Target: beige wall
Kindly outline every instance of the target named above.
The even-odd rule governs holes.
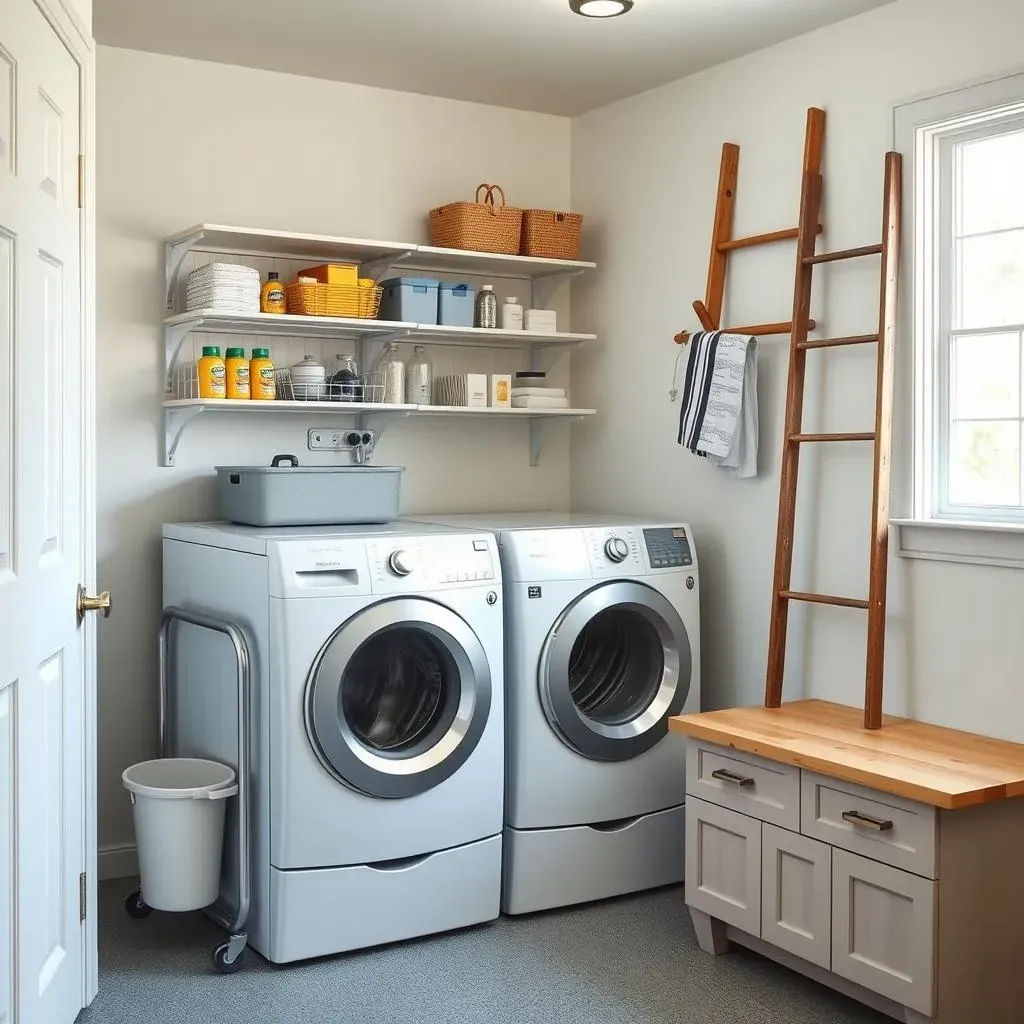
[[[675,443],[678,407],[668,402],[677,330],[697,326],[689,302],[703,296],[721,142],[742,144],[736,230],[739,235],[791,226],[796,220],[805,109],[815,104],[828,110],[823,249],[838,249],[878,240],[883,152],[893,146],[893,105],[1021,68],[1024,8],[1018,0],[904,0],[579,118],[573,122],[573,205],[587,214],[591,256],[602,261],[599,275],[573,292],[577,330],[598,329],[605,343],[573,361],[575,400],[603,411],[593,428],[572,442],[573,505],[689,518],[695,529],[702,559],[704,690],[709,707],[759,702],[763,692],[776,523],[787,339],[761,340],[761,474],[755,481],[738,481],[683,452]],[[934,722],[1024,741],[1024,631],[1019,626],[1024,600],[1024,576],[1017,570],[892,559],[888,633],[886,707]],[[866,594],[871,465],[869,446],[833,446],[804,458],[796,547],[796,588],[861,596]],[[864,619],[856,610],[798,606],[791,616],[786,696],[813,695],[860,704],[863,689]],[[865,430],[872,421],[874,348],[864,346],[810,355],[806,425],[809,430]],[[727,322],[746,323],[789,319],[793,288],[792,243],[737,256],[731,267]],[[877,259],[821,271],[813,309],[828,336],[871,332],[876,321]],[[899,380],[901,403],[909,401],[909,381]]]
[[[92,30],[93,10],[93,0],[61,0],[61,2],[73,12],[90,34]]]
[[[155,752],[155,633],[160,602],[160,523],[214,517],[213,465],[266,463],[274,452],[290,451],[316,462],[305,450],[307,427],[323,425],[324,416],[210,416],[197,419],[184,434],[174,469],[159,468],[162,338],[161,237],[202,221],[375,238],[426,241],[425,213],[431,206],[470,195],[479,181],[499,181],[518,204],[565,207],[569,200],[570,122],[565,119],[104,47],[98,53],[98,342],[99,580],[113,592],[117,611],[100,631],[100,847],[115,848],[133,841],[128,802],[120,786],[120,771]],[[410,421],[393,427],[379,447],[377,463],[405,465],[404,512],[568,506],[568,426],[549,428],[540,467],[531,469],[526,425]],[[512,370],[525,366],[516,357],[450,356],[434,352],[435,366]]]

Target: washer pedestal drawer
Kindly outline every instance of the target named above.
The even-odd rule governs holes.
[[[270,868],[270,911],[265,943],[255,935],[250,943],[272,962],[283,963],[374,946],[486,922],[499,917],[502,847],[502,836],[495,836],[463,846],[384,865],[282,871]]]
[[[683,881],[685,808],[681,805],[616,824],[528,830],[506,828],[502,910],[509,914],[519,914],[592,901]]]

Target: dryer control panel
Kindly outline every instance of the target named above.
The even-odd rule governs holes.
[[[682,527],[667,527],[663,528],[644,528],[643,535],[651,568],[674,568],[689,567],[693,565],[693,557],[686,529]]]
[[[615,525],[605,527],[591,528],[583,530],[593,572],[595,577],[612,577],[638,575],[643,574],[645,570],[641,546],[640,532],[637,528]]]

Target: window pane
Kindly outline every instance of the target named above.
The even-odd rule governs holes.
[[[963,336],[953,341],[951,372],[951,414],[953,419],[1016,418],[1020,412],[1019,336],[1015,333]]]
[[[960,299],[960,327],[993,326],[1024,323],[1024,229],[999,234],[962,239],[958,242]]]
[[[1024,227],[1024,129],[1010,133],[963,144],[960,148],[961,165],[960,196],[961,220],[960,232],[967,234],[1014,227]]]
[[[1019,501],[1020,445],[1020,426],[1018,422],[993,422],[959,421],[951,425],[949,480],[949,503],[954,504],[979,505],[1017,505]]]

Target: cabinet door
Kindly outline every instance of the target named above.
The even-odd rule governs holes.
[[[686,903],[713,917],[733,925],[750,934],[760,937],[761,895],[761,822],[741,814],[688,796],[686,803]]]
[[[826,969],[831,966],[831,847],[825,844],[765,823],[762,836],[762,939]]]
[[[931,1017],[934,1009],[935,902],[937,883],[838,849],[833,849],[833,872],[832,971],[869,989]]]

